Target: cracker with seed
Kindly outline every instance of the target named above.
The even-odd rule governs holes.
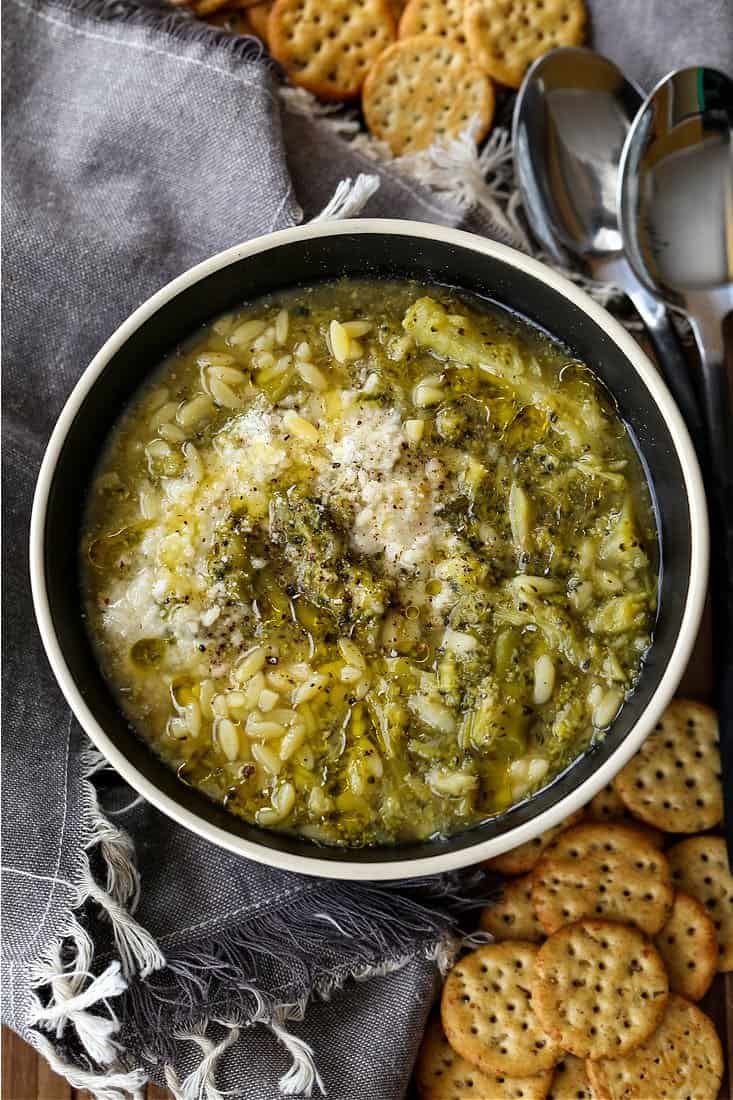
[[[674,883],[677,888],[689,894],[703,905],[715,926],[719,950],[718,967],[719,972],[733,971],[733,876],[729,870],[725,842],[721,837],[701,836],[686,839],[673,846],[667,853]]]
[[[538,946],[522,941],[507,941],[482,947],[465,956],[451,970],[444,985],[441,1004],[442,1021],[448,1041],[455,1051],[485,1073],[503,1076],[534,1076],[553,1067],[560,1050],[539,1023],[534,1011],[530,988]]]
[[[444,1033],[440,1018],[436,1016],[428,1025],[419,1051],[415,1069],[415,1079],[420,1100],[545,1100],[552,1077],[552,1071],[548,1070],[533,1077],[515,1078],[483,1073],[453,1050]]]
[[[609,784],[600,791],[586,806],[584,812],[585,819],[596,822],[621,823],[630,825],[644,832],[648,839],[658,848],[663,848],[664,842],[664,834],[659,830],[645,824],[635,817],[627,807],[613,786]]]
[[[585,807],[585,816],[590,820],[598,822],[607,822],[623,820],[635,820],[611,784],[609,784],[598,792]]]
[[[434,35],[421,35],[400,40],[384,51],[371,68],[365,81],[362,104],[367,126],[374,135],[387,143],[396,156],[429,147],[436,138],[458,135],[473,123],[475,128],[472,136],[478,143],[489,131],[494,111],[494,94],[491,81],[472,61],[466,48],[456,42]]]
[[[682,892],[676,892],[674,904],[668,920],[654,941],[667,969],[671,990],[694,1002],[700,1000],[708,990],[717,972],[718,960],[718,951],[716,927],[701,902]]]
[[[340,100],[358,96],[369,68],[395,37],[395,24],[386,0],[330,0],[327,5],[318,0],[276,0],[269,17],[267,34],[271,53],[284,67],[292,83],[302,86],[323,99]]]
[[[548,1094],[548,1100],[594,1100],[587,1074],[584,1060],[566,1053],[556,1065],[550,1090]]]
[[[706,830],[720,824],[723,814],[723,804],[718,725],[716,713],[700,703],[679,699],[673,701],[639,751],[614,779],[614,787],[625,804],[634,815],[649,825],[671,832],[691,833]]]
[[[578,811],[567,818],[563,823],[548,830],[531,840],[490,860],[484,862],[483,868],[503,874],[524,874],[532,870],[547,847],[553,843],[564,831],[579,822],[583,816],[583,811]]]
[[[510,87],[518,88],[527,69],[539,57],[554,47],[578,45],[583,41],[586,22],[586,10],[583,0],[545,0],[541,3],[531,0],[466,0],[464,28],[469,48],[476,62],[497,81]]]
[[[463,27],[464,9],[464,0],[409,0],[398,25],[398,37],[402,38],[425,34],[444,36],[458,41],[465,45],[466,41]]]
[[[565,926],[552,935],[538,950],[531,987],[533,1005],[542,1027],[567,1051],[578,1057],[596,1059],[626,1054],[645,1041],[660,1023],[668,995],[668,981],[663,962],[653,945],[634,927],[610,921],[590,919]]]
[[[621,824],[590,824],[578,825],[562,834],[548,850],[532,871],[532,903],[539,923],[548,935],[568,923],[587,917],[594,917],[633,922],[648,935],[654,935],[663,927],[671,912],[674,896],[670,870],[666,858],[648,841],[643,832]]]
[[[523,940],[531,942],[541,942],[545,934],[543,928],[536,919],[532,904],[532,878],[528,875],[507,882],[503,885],[501,897],[495,903],[483,909],[480,916],[480,926],[482,930],[490,932],[497,941],[510,940]]]
[[[649,1100],[653,1098],[687,1098],[691,1100],[716,1100],[721,1086],[724,1068],[722,1047],[712,1021],[695,1005],[677,995],[671,994],[660,1027],[649,1040],[627,1055],[587,1063],[587,1071],[596,1100]]]

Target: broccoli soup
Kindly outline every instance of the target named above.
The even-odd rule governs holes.
[[[183,780],[256,825],[298,833],[326,844],[357,846],[413,840],[457,831],[504,810],[546,784],[610,726],[638,679],[651,636],[657,593],[654,515],[637,455],[608,394],[585,365],[541,333],[477,298],[416,284],[343,280],[265,298],[217,319],[162,364],[117,424],[94,477],[83,534],[81,564],[89,631],[103,671],[131,724]]]

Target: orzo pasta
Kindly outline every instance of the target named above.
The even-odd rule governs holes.
[[[637,681],[653,627],[657,588],[654,520],[640,465],[613,403],[587,367],[540,333],[479,299],[413,284],[345,281],[283,293],[222,316],[164,362],[120,419],[95,475],[83,537],[82,571],[89,628],[102,669],[138,733],[187,781],[254,824],[301,833],[323,843],[355,846],[449,834],[500,812],[545,784],[610,725]]]

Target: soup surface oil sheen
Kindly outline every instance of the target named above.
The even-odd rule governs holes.
[[[638,680],[656,612],[655,523],[640,463],[610,399],[589,369],[540,333],[476,298],[418,284],[345,280],[279,294],[219,318],[164,362],[123,413],[95,474],[82,538],[81,567],[88,624],[98,660],[125,714],[145,741],[186,781],[252,823],[350,847],[450,834],[499,813],[546,784],[609,727]]]

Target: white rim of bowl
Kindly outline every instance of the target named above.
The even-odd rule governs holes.
[[[706,595],[709,547],[706,500],[699,466],[686,426],[661,376],[625,329],[605,310],[572,283],[543,264],[509,247],[463,231],[427,223],[389,219],[367,219],[327,222],[281,230],[246,242],[210,257],[168,283],[133,312],[102,346],[82,375],[63,408],[46,449],[34,496],[30,532],[30,573],[35,614],[49,663],[69,706],[87,734],[121,777],[149,802],[178,823],[219,846],[262,863],[295,872],[332,878],[359,880],[392,880],[453,870],[486,860],[529,841],[581,808],[612,779],[637,750],[653,728],[672,697],[684,671],[696,637]],[[498,837],[464,846],[457,851],[411,859],[361,863],[319,858],[317,847],[312,857],[293,854],[239,837],[206,821],[168,796],[143,775],[112,742],[86,704],[69,671],[52,623],[45,580],[44,534],[49,491],[62,445],[80,406],[108,362],[133,333],[163,305],[200,279],[241,259],[285,244],[341,234],[393,235],[440,241],[495,258],[524,272],[560,293],[590,317],[616,344],[647,387],[670,430],[686,486],[692,536],[689,584],[682,621],[672,655],[648,704],[621,744],[593,775],[549,809]]]

